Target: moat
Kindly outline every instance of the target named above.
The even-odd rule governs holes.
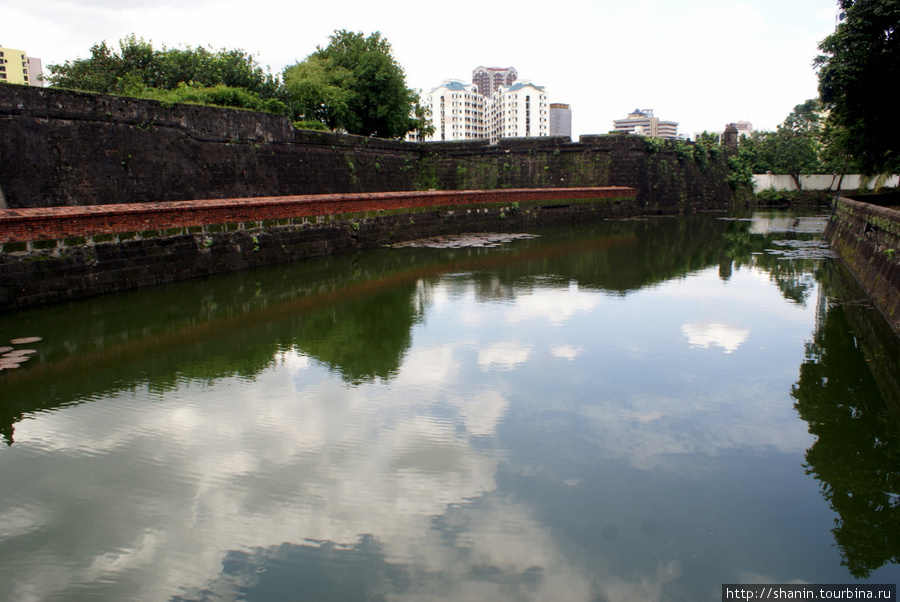
[[[610,220],[576,228],[542,228],[525,237],[476,248],[395,248],[310,260],[0,315],[0,343],[31,337],[29,361],[0,372],[0,582],[10,600],[430,600],[717,601],[724,583],[897,583],[900,579],[900,395],[897,338],[820,239],[829,213],[757,213]]]

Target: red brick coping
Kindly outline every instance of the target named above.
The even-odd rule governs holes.
[[[520,202],[525,203],[636,197],[637,189],[625,187],[582,187],[578,188],[560,188],[363,193],[197,200],[166,202],[0,210],[0,243],[29,241],[187,227],[239,222],[302,218],[416,208],[460,206]]]

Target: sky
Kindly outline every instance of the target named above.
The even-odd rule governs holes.
[[[347,0],[314,2],[271,0],[31,0],[4,7],[4,28],[0,29],[0,45],[40,58],[45,66],[90,56],[90,46],[104,40],[117,47],[120,39],[132,34],[152,42],[155,48],[198,47],[244,49],[276,74],[326,44],[334,30],[380,32],[391,44],[394,57],[405,71],[408,86],[426,93],[449,78],[470,82],[473,69],[479,66],[515,67],[520,78],[546,88],[550,101],[572,105],[573,136],[605,133],[635,108],[652,109],[659,119],[679,122],[679,131],[692,137],[696,131],[721,131],[729,122],[750,121],[755,129],[773,130],[796,105],[817,96],[817,79],[812,63],[818,52],[817,44],[835,29],[836,0],[575,0],[564,2],[489,2],[466,0],[447,2]]]

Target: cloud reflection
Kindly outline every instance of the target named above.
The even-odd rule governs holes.
[[[557,289],[537,289],[528,294],[521,294],[516,297],[514,307],[506,315],[510,323],[519,323],[524,321],[542,318],[557,326],[562,324],[576,314],[588,312],[594,309],[599,303],[599,295],[580,292],[577,285],[572,283],[567,290]]]
[[[702,322],[682,325],[682,331],[688,339],[691,348],[709,348],[714,345],[723,348],[726,354],[730,354],[739,348],[747,339],[749,335],[749,330],[719,322],[706,321]]]
[[[513,341],[494,343],[478,352],[478,364],[485,370],[495,369],[506,370],[511,370],[527,361],[531,353],[531,345]]]

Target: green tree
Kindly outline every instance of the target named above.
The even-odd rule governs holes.
[[[152,43],[132,35],[120,41],[118,52],[104,41],[91,47],[91,57],[48,66],[49,75],[47,79],[51,86],[109,94],[127,94],[146,89],[175,90],[186,85],[210,88],[221,86],[245,90],[263,100],[280,99],[283,93],[277,78],[257,64],[255,58],[242,50],[222,49],[214,52],[204,48],[154,49]]]
[[[900,0],[841,0],[840,5],[846,12],[846,20],[834,33],[823,40],[819,47],[822,53],[815,61],[818,72],[820,97],[830,111],[835,124],[845,129],[847,150],[856,160],[861,171],[870,175],[883,172],[900,170],[900,124],[885,103],[897,97],[900,74]]]
[[[774,132],[756,132],[740,145],[752,159],[754,173],[764,173],[768,171],[777,174],[787,174],[791,176],[797,188],[801,189],[799,175],[805,173],[821,173],[824,169],[819,157],[821,149],[820,132],[821,119],[820,114],[821,106],[816,99],[812,99],[796,106]]]
[[[424,131],[429,127],[421,108],[418,94],[406,86],[404,71],[392,56],[390,44],[378,31],[366,37],[360,32],[356,33],[340,30],[333,34],[327,47],[320,47],[306,59],[286,68],[283,77],[292,109],[298,119],[320,121],[332,129],[342,129],[352,134],[390,138],[399,138],[412,131]]]

